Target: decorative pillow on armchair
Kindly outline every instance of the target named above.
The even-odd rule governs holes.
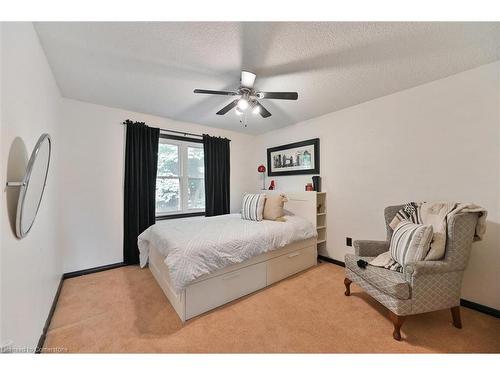
[[[391,258],[394,261],[403,268],[409,263],[424,260],[429,250],[433,235],[433,227],[430,225],[416,224],[406,220],[402,220],[395,228],[392,237],[389,250]],[[397,267],[387,267],[385,268],[397,269]]]
[[[242,208],[241,213],[242,219],[248,220],[259,221],[263,221],[263,214],[264,206],[266,199],[266,194],[244,194],[242,202]]]

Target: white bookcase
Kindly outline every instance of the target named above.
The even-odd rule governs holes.
[[[326,232],[327,226],[326,203],[326,192],[316,192],[317,195],[316,200],[316,228],[318,233],[317,242],[317,251],[319,255],[327,255],[326,248],[327,235]]]

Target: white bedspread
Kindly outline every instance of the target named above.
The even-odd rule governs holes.
[[[287,216],[287,221],[283,222],[264,220],[259,222],[241,219],[241,214],[230,214],[206,218],[200,217],[162,221],[150,227],[138,237],[138,245],[140,252],[140,264],[142,268],[147,264],[150,243],[165,257],[165,263],[168,267],[173,288],[179,292],[195,279],[233,264],[237,264],[266,252],[282,247],[294,242],[317,236],[316,228],[305,219],[297,216]]]

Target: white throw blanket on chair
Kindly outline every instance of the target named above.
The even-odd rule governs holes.
[[[448,221],[454,215],[467,212],[479,212],[479,218],[475,228],[474,241],[482,240],[486,230],[486,224],[487,210],[473,203],[443,202],[424,202],[422,203],[411,203],[406,205],[394,218],[389,225],[393,230],[402,220],[406,219],[421,224],[432,225],[433,229],[433,238],[431,242],[429,250],[424,260],[438,260],[443,258],[445,254]],[[391,257],[389,252],[385,252],[372,260],[369,264],[380,267],[391,268],[394,266],[394,261]],[[415,212],[408,213],[408,207]]]

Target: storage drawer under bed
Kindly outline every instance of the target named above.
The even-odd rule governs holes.
[[[289,276],[313,266],[316,265],[317,257],[315,246],[309,246],[272,259],[267,262],[267,285],[269,285],[279,281]]]
[[[202,313],[263,288],[266,287],[266,262],[262,262],[244,268],[192,284],[187,287],[185,291],[186,302],[185,318],[189,319]]]

